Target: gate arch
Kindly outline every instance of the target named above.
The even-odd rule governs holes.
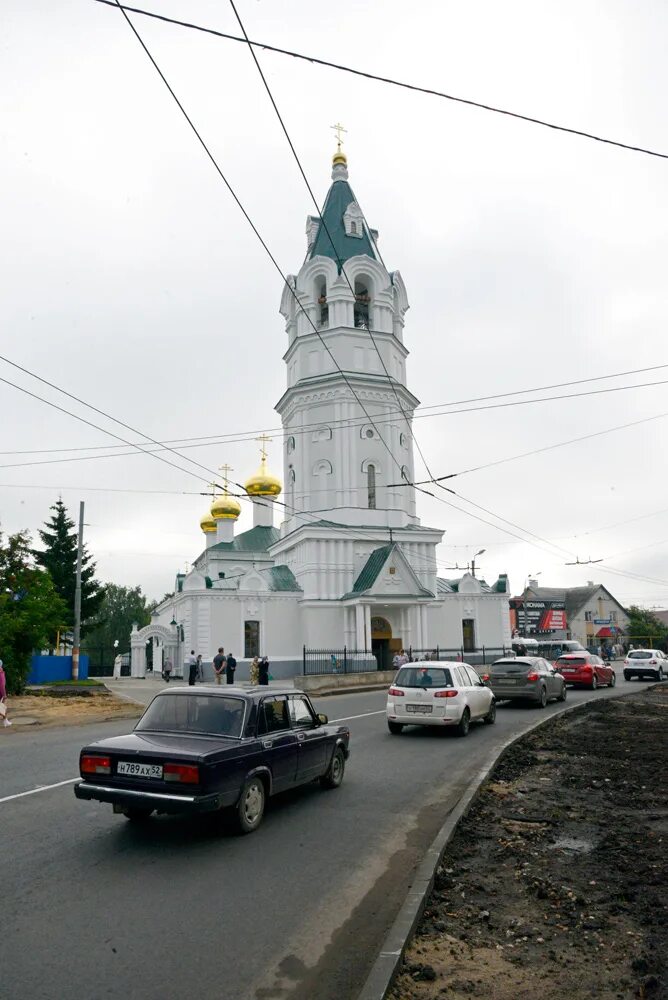
[[[173,665],[173,676],[183,677],[180,650],[180,644],[177,628],[173,626],[165,626],[151,622],[140,630],[134,623],[130,638],[131,650],[131,677],[146,678],[146,646],[148,641],[156,640],[156,645],[160,652],[160,669],[163,657],[169,657]]]

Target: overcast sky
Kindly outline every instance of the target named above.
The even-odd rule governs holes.
[[[0,338],[4,355],[159,440],[251,432],[280,425],[273,406],[285,388],[281,281],[118,11],[90,0],[3,0],[0,22],[0,187],[3,205],[0,250]],[[402,271],[411,305],[406,324],[409,387],[426,406],[666,364],[667,162],[272,54],[258,54],[315,192],[323,200],[329,185],[334,122],[344,122],[351,183],[371,225],[377,227],[387,267]],[[668,7],[658,0],[544,0],[416,1],[237,0],[249,37],[668,153],[666,116]],[[439,572],[485,548],[477,563],[488,581],[507,571],[514,593],[537,571],[546,586],[602,581],[624,603],[668,606],[667,386],[415,420],[415,435],[435,475],[447,474],[665,412],[663,419],[457,478],[450,484],[459,494],[566,550],[561,555],[540,540],[530,545],[425,496],[418,498],[423,523],[446,529]],[[97,451],[15,454],[43,449],[106,448],[113,439],[1,383],[0,521],[3,532],[39,528],[59,492],[75,515],[80,498],[86,501],[86,537],[102,580],[141,586],[151,598],[173,589],[174,574],[202,550],[203,471],[166,454],[194,476],[140,454],[90,459]],[[244,46],[135,16],[135,23],[285,271],[295,273],[303,260],[309,196]],[[149,9],[238,34],[231,7],[219,0],[146,0]],[[241,482],[258,466],[257,445],[247,441],[184,451],[211,470],[228,461]],[[121,435],[128,433],[0,362],[0,375]],[[666,369],[581,387],[579,391],[668,379]],[[270,465],[282,475],[281,436],[270,447]],[[606,564],[568,568],[563,563],[590,557]],[[604,572],[606,566],[649,579],[637,580]],[[495,518],[456,499],[460,506],[498,524]],[[244,511],[238,530],[251,526],[251,515]]]

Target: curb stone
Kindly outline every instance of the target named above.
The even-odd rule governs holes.
[[[567,707],[560,712],[538,721],[520,734],[509,739],[496,751],[489,758],[467,787],[462,796],[447,817],[418,867],[404,903],[384,940],[377,958],[356,1000],[384,1000],[393,984],[405,952],[424,910],[435,879],[436,871],[461,819],[467,814],[475,797],[505,752],[537,729],[557,718],[583,710],[598,699],[592,698]],[[615,697],[624,697],[635,692],[626,692]]]

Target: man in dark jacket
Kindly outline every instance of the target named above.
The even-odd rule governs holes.
[[[264,655],[259,662],[259,678],[258,683],[265,686],[269,684],[269,659]]]
[[[213,666],[216,683],[219,684],[222,682],[222,675],[225,670],[226,660],[223,647],[219,647],[218,652],[213,659]]]
[[[226,676],[226,680],[228,685],[234,684],[234,678],[237,662],[233,655],[230,653],[227,657],[226,665],[225,670]]]

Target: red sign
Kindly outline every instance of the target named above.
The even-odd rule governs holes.
[[[541,630],[565,630],[567,626],[566,614],[565,610],[550,609],[545,611],[541,619],[540,626]]]

